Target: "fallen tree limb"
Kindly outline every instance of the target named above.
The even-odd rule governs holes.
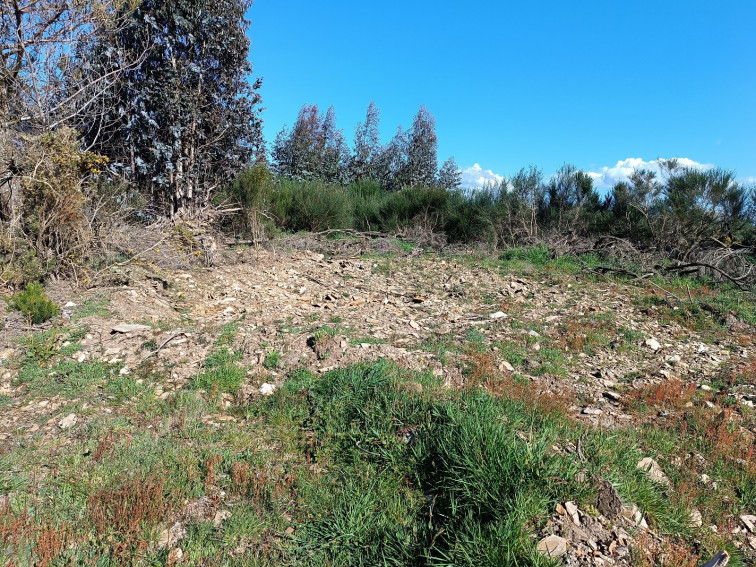
[[[733,277],[726,271],[712,264],[703,262],[690,262],[688,263],[665,267],[663,269],[669,272],[692,273],[696,271],[700,268],[704,268],[709,269],[719,274],[742,290],[746,290],[747,288],[742,282],[751,275],[752,266],[749,267],[746,273],[738,277]]]

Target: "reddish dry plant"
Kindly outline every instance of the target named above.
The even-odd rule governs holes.
[[[118,488],[99,491],[89,497],[87,509],[88,517],[99,539],[112,533],[114,542],[111,547],[113,558],[125,565],[130,564],[143,554],[148,548],[150,542],[142,538],[143,530],[160,522],[169,511],[169,504],[164,493],[164,481],[162,478],[134,479]]]
[[[30,543],[31,551],[36,558],[33,564],[40,567],[47,567],[66,549],[73,539],[73,530],[69,523],[54,524],[49,518],[37,523],[26,508],[19,513],[15,513],[11,510],[9,502],[5,502],[0,507],[0,547],[14,547]],[[12,559],[9,565],[14,564]]]
[[[635,544],[632,549],[633,564],[639,567],[696,567],[698,563],[698,556],[694,550],[678,542],[673,542],[666,538],[658,541],[646,531],[641,531],[638,535]]]
[[[114,445],[116,444],[116,440],[112,433],[109,433],[99,441],[97,446],[94,451],[92,457],[93,462],[98,462],[102,459],[105,454],[110,452]]]
[[[222,462],[222,456],[218,454],[206,458],[205,463],[204,462],[206,471],[204,482],[204,486],[206,491],[215,485],[217,480],[216,469],[217,465]]]
[[[731,376],[731,383],[736,383],[739,377],[742,382],[753,383],[756,381],[756,357],[749,360],[741,369],[733,369]]]
[[[609,322],[598,321],[589,319],[572,320],[561,326],[559,338],[556,340],[556,344],[563,350],[566,348],[574,352],[583,352],[587,348],[598,344],[597,335],[605,333],[616,333],[616,328]]]
[[[277,501],[288,496],[294,491],[298,478],[295,472],[284,474],[275,474],[275,471],[266,468],[253,472],[247,462],[236,462],[231,467],[231,490],[233,494],[248,497],[250,501],[258,506],[263,505],[263,500],[267,498]],[[277,476],[276,482],[271,482],[271,476]]]
[[[568,410],[570,403],[568,396],[562,393],[541,390],[534,381],[516,380],[512,374],[499,371],[495,364],[495,359],[491,353],[482,353],[471,349],[466,353],[470,370],[466,384],[471,387],[482,387],[494,396],[513,400],[537,407],[542,413],[551,414],[568,415]]]
[[[750,472],[756,473],[756,447],[752,436],[744,434],[733,418],[734,413],[730,407],[715,415],[704,416],[704,426],[702,435],[712,448],[712,450],[717,456],[730,459],[738,459],[744,462]]]
[[[35,526],[35,531],[33,551],[37,558],[36,567],[47,567],[52,564],[53,560],[61,554],[68,546],[72,539],[73,530],[69,524],[53,525],[50,521],[45,521],[41,525]]]
[[[670,410],[682,410],[689,401],[690,403],[696,392],[696,387],[692,384],[686,384],[677,379],[669,379],[657,384],[642,388],[637,389],[629,392],[626,403],[633,407],[642,404],[652,408],[664,408]]]

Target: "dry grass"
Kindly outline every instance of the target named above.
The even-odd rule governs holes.
[[[630,409],[640,411],[654,409],[665,409],[671,411],[682,411],[695,395],[697,387],[693,384],[685,383],[677,379],[669,379],[656,384],[634,390],[628,393],[625,404]]]
[[[632,549],[633,565],[639,567],[696,567],[699,561],[699,557],[693,548],[666,538],[659,541],[647,531],[640,531],[635,545]]]
[[[52,519],[46,518],[38,520],[25,508],[19,513],[14,513],[6,501],[0,507],[0,546],[18,548],[28,544],[32,554],[34,566],[47,567],[74,541],[74,529],[69,523],[55,523]]]
[[[164,491],[165,479],[158,477],[144,479],[132,479],[118,488],[101,490],[92,494],[89,498],[87,508],[87,515],[95,533],[102,535],[109,534],[113,539],[111,556],[125,566],[132,564],[148,550],[150,542],[145,536],[145,530],[159,524],[168,514],[170,507]]]

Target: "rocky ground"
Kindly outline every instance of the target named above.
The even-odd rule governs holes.
[[[312,240],[267,250],[231,249],[213,268],[190,263],[170,268],[161,265],[159,250],[149,263],[118,266],[110,280],[86,290],[62,281],[50,286],[49,293],[64,309],[61,318],[34,331],[63,324],[82,329],[75,337],[60,335],[55,348],[75,347],[68,358],[77,364],[98,361],[117,366],[120,376],[137,376],[146,364],[167,369],[165,381],[145,383],[161,401],[178,393],[198,373],[223,330],[234,325],[233,349],[248,373],[236,397],[225,394],[224,404],[273,392],[293,369],[304,368],[320,373],[355,363],[386,358],[406,368],[433,373],[450,389],[465,388],[477,379],[476,368],[537,384],[539,395],[560,400],[569,416],[598,429],[629,428],[641,423],[672,424],[679,408],[651,408],[646,394],[663,384],[692,389],[688,405],[699,405],[716,415],[726,410],[728,420],[752,441],[756,383],[727,378],[747,372],[756,359],[752,327],[735,315],[719,312],[707,324],[693,324],[684,311],[687,298],[658,284],[602,277],[577,266],[535,268],[526,263],[504,264],[481,254],[427,254],[391,241],[343,242]],[[118,408],[63,396],[29,395],[27,384],[18,379],[19,361],[29,347],[18,342],[31,331],[19,314],[9,312],[0,301],[0,444],[19,445],[26,439],[59,438]],[[570,501],[558,506],[547,526],[539,549],[563,556],[568,565],[630,565],[632,545],[657,537],[633,502],[623,502],[608,482],[595,509],[583,510]],[[726,526],[710,525],[709,530],[727,530],[746,557],[755,557],[754,510],[743,510]],[[658,462],[651,457],[639,465],[669,482]],[[582,458],[580,445],[557,448]],[[693,290],[697,298],[716,293],[705,288]],[[693,510],[693,523],[703,524],[701,511]]]

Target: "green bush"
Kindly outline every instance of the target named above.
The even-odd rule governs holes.
[[[310,231],[314,232],[331,229],[343,229],[352,227],[352,200],[347,189],[341,186],[318,181],[308,182],[302,182],[281,178],[272,196],[272,211],[282,227],[295,231]]]
[[[39,282],[33,282],[26,286],[25,290],[14,295],[7,301],[11,308],[21,312],[34,324],[42,323],[52,318],[60,313],[60,309],[44,292]]]

